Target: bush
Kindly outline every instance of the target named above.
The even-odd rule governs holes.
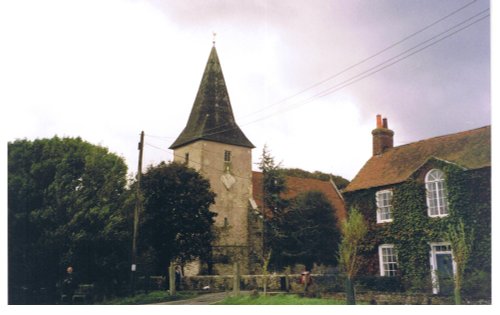
[[[470,299],[491,299],[491,275],[490,273],[478,270],[475,270],[465,276],[463,286],[462,285],[463,296]]]
[[[357,284],[366,290],[374,291],[387,292],[403,292],[404,288],[400,277],[392,277],[370,276],[363,276],[357,278]]]

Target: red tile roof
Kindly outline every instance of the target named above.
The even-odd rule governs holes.
[[[309,191],[320,191],[324,193],[336,211],[336,214],[339,221],[346,217],[344,202],[336,189],[331,182],[318,180],[319,179],[302,178],[287,176],[286,177],[287,190],[282,197],[286,199],[290,199],[295,197],[301,193]],[[252,172],[253,192],[253,197],[259,208],[262,209],[263,201],[263,186],[262,188],[263,174],[260,172]]]
[[[428,139],[392,148],[380,155],[371,157],[344,191],[347,192],[376,187],[399,183],[404,181],[431,158],[435,158],[447,161],[458,165],[468,169],[476,169],[491,166],[491,126],[486,126],[481,128],[433,138]]]

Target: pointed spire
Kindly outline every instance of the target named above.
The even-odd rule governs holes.
[[[222,71],[215,46],[213,46],[211,50],[191,113],[186,126],[174,143],[169,148],[174,149],[198,140],[207,140],[241,146],[245,147],[254,148],[254,146],[243,133],[236,123],[234,117]]]

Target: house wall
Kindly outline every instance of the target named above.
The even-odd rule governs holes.
[[[471,257],[466,273],[471,277],[479,270],[487,274],[491,272],[491,168],[467,171],[451,164],[434,160],[423,166],[406,182],[395,185],[374,188],[351,192],[345,194],[346,204],[348,208],[355,206],[363,213],[370,228],[363,246],[361,274],[370,275],[379,275],[378,246],[382,244],[394,244],[398,254],[398,260],[399,276],[402,280],[406,289],[417,290],[428,292],[432,290],[429,254],[430,242],[445,241],[443,233],[447,230],[449,224],[455,224],[461,217],[467,228],[474,229],[475,240]],[[427,213],[426,196],[424,178],[427,171],[433,168],[439,168],[445,172],[450,214],[443,218],[430,218]],[[376,224],[376,210],[375,193],[381,189],[393,188],[394,222]],[[488,286],[489,281],[488,277],[475,280],[484,282],[476,285]]]

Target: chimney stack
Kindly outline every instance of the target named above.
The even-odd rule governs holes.
[[[383,153],[388,149],[393,148],[393,140],[394,132],[388,128],[388,121],[386,117],[382,119],[381,115],[376,115],[376,129],[372,130],[373,140],[373,156],[379,155]]]

